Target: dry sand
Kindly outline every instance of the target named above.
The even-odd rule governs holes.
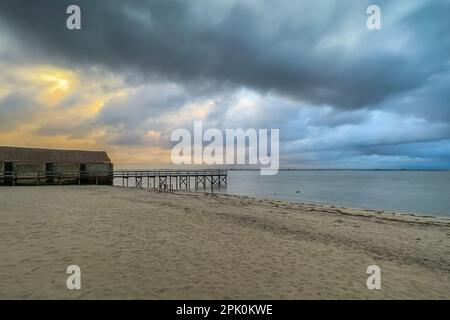
[[[189,193],[167,194],[104,186],[43,186],[39,187],[0,187],[0,299],[37,298],[41,299],[58,298],[89,299],[93,298],[196,299],[309,299],[450,298],[450,219],[427,218],[362,210],[230,196],[209,196]],[[72,264],[80,265],[82,290],[66,290],[66,267]],[[381,290],[368,290],[366,286],[366,268],[374,263],[381,268]]]

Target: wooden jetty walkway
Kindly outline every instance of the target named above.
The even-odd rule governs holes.
[[[161,191],[188,190],[192,188],[196,190],[201,188],[205,189],[210,186],[212,192],[215,185],[219,188],[227,185],[227,170],[211,169],[209,170],[148,170],[144,171],[140,170],[136,171],[129,170],[121,171],[114,171],[114,180],[121,179],[122,185],[124,187],[128,187],[130,178],[134,183],[134,187],[141,188],[149,188],[157,189]]]
[[[106,184],[126,187],[147,188],[156,189],[160,191],[169,192],[176,190],[206,189],[210,187],[212,192],[215,185],[219,188],[227,185],[227,171],[216,169],[194,170],[178,170],[166,169],[164,170],[121,170],[71,173],[45,172],[29,172],[20,174],[15,172],[0,171],[0,185],[10,185],[14,186],[20,184],[32,185],[67,184]]]

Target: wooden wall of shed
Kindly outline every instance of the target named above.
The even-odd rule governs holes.
[[[86,164],[86,171],[89,172],[107,172],[111,170],[111,165],[109,164]]]
[[[94,179],[89,179],[88,183],[93,184],[98,183],[96,184],[107,185],[112,185],[113,183],[113,179],[109,176],[110,170],[111,172],[113,168],[112,164],[86,164],[86,171],[89,172],[95,172],[98,177]]]
[[[34,175],[39,172],[40,174],[44,175],[45,171],[45,164],[41,163],[13,163],[13,170],[18,176],[22,175],[23,176],[30,176]],[[18,179],[16,184],[36,184],[36,179]]]
[[[44,183],[53,184],[57,183],[66,184],[79,184],[78,174],[80,173],[80,164],[52,164],[51,171],[56,174],[72,174],[78,176],[74,178],[66,178],[59,180],[57,177],[50,175],[45,180],[46,164],[44,163],[14,163],[12,165],[12,169],[17,176],[27,177],[27,179],[17,179],[16,184],[21,185],[36,185],[38,181],[34,178],[38,172],[41,178],[39,184],[46,184]],[[109,173],[113,170],[113,164],[85,164],[86,172],[93,173],[92,177],[82,179],[79,183],[86,184],[95,184],[112,185],[113,180]],[[5,170],[5,163],[0,161],[0,171]],[[4,184],[12,185],[12,181],[6,181],[5,179]]]
[[[45,171],[45,164],[41,163],[13,163],[13,171],[19,175],[22,174],[26,175],[27,174],[31,174],[39,172],[40,173],[44,173]]]
[[[57,173],[72,173],[76,174],[79,173],[80,169],[80,165],[78,164],[53,164],[53,171]]]
[[[53,164],[53,171],[54,173],[63,174],[74,174],[78,175],[80,171],[80,165],[78,164]],[[78,178],[66,178],[62,180],[59,182],[62,184],[78,184]]]

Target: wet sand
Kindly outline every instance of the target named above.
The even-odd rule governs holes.
[[[95,299],[345,299],[450,299],[450,220],[374,211],[222,195],[216,196],[188,193],[170,194],[104,186],[43,186],[39,187],[0,187],[0,299],[7,299]],[[67,290],[66,285],[66,267],[73,264],[81,268],[81,290]],[[366,269],[370,264],[381,267],[381,290],[368,290]]]

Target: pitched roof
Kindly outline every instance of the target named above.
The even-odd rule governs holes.
[[[110,159],[105,151],[92,151],[70,150],[43,149],[37,148],[26,148],[18,147],[0,146],[0,161],[31,163],[77,163],[88,164],[111,163]]]

